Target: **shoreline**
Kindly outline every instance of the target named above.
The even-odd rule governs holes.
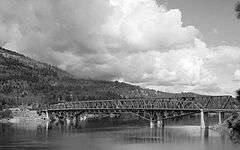
[[[0,123],[19,123],[23,122],[36,123],[45,121],[44,117],[38,115],[36,110],[23,109],[15,108],[9,108],[9,109],[11,112],[11,116],[9,117],[2,118],[0,119]]]
[[[217,125],[209,126],[209,130],[210,129],[214,131],[218,132],[222,134],[230,135],[230,133],[231,129],[219,124],[215,124]]]

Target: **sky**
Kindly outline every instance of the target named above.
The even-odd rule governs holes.
[[[71,73],[77,77],[82,78],[102,80],[120,81],[134,84],[145,88],[149,88],[169,92],[194,92],[202,94],[221,95],[229,94],[234,95],[235,91],[240,88],[240,37],[240,21],[236,18],[234,10],[235,0],[162,0],[157,1],[151,0],[40,0],[0,0],[0,46],[22,53],[33,58],[56,66]]]
[[[234,9],[235,3],[236,5],[237,0],[168,0],[167,3],[169,9],[179,9],[183,14],[182,18],[184,25],[191,25],[196,27],[201,33],[205,42],[206,42],[208,46],[214,46],[227,45],[236,46],[240,47],[240,39],[239,37],[240,33],[239,26],[240,20],[236,19]]]

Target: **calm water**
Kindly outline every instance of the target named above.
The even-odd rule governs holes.
[[[63,150],[194,150],[240,150],[240,145],[232,143],[228,136],[219,134],[218,132],[213,131],[201,130],[199,126],[199,117],[189,117],[182,120],[167,121],[167,126],[163,129],[159,128],[149,129],[147,122],[141,121],[137,121],[128,122],[126,121],[107,118],[100,120],[94,120],[80,123],[76,126],[69,126],[58,124],[49,124],[46,129],[46,125],[37,125],[28,123],[14,124],[0,124],[0,150],[11,149],[15,149],[19,150],[24,149],[32,150],[36,149]],[[216,119],[212,118],[212,123],[216,122]]]

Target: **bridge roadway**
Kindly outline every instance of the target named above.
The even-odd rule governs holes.
[[[150,122],[150,126],[154,126],[154,122],[157,122],[157,126],[164,126],[164,120],[170,118],[197,113],[201,113],[201,127],[204,128],[208,126],[208,113],[210,112],[219,114],[219,123],[221,123],[224,117],[224,113],[240,112],[240,108],[236,105],[233,97],[229,96],[203,96],[199,97],[187,97],[171,98],[167,98],[135,99],[128,99],[106,100],[82,101],[61,103],[50,105],[47,109],[41,110],[41,111],[46,113],[48,118],[53,119],[60,118],[64,118],[70,120],[78,120],[79,116],[85,113],[90,114],[109,114],[128,113],[132,113],[142,118],[148,119]]]

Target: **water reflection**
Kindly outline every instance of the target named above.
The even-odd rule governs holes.
[[[175,120],[174,124],[178,126],[167,126],[164,128],[148,128],[148,122],[142,122],[117,120],[108,118],[100,120],[91,120],[84,122],[77,122],[79,124],[67,125],[63,122],[56,122],[38,125],[38,126],[29,125],[30,127],[26,124],[22,125],[16,124],[0,124],[0,149],[28,149],[67,150],[79,150],[77,149],[86,150],[136,150],[149,149],[156,150],[160,148],[164,150],[186,150],[188,149],[207,150],[211,149],[216,150],[236,150],[240,148],[239,145],[233,144],[228,136],[220,134],[211,130],[201,130],[199,126],[191,125],[186,126],[186,124],[190,124],[196,121],[194,117],[193,117],[191,122],[184,120]]]
[[[207,143],[209,134],[209,130],[200,130],[199,127],[193,126],[186,126],[184,127],[175,127],[155,128],[148,128],[132,129],[126,130],[123,132],[118,133],[117,137],[122,137],[122,139],[117,139],[117,142],[128,143],[128,144],[137,143],[192,143],[197,140],[196,139],[201,137],[202,140]]]

